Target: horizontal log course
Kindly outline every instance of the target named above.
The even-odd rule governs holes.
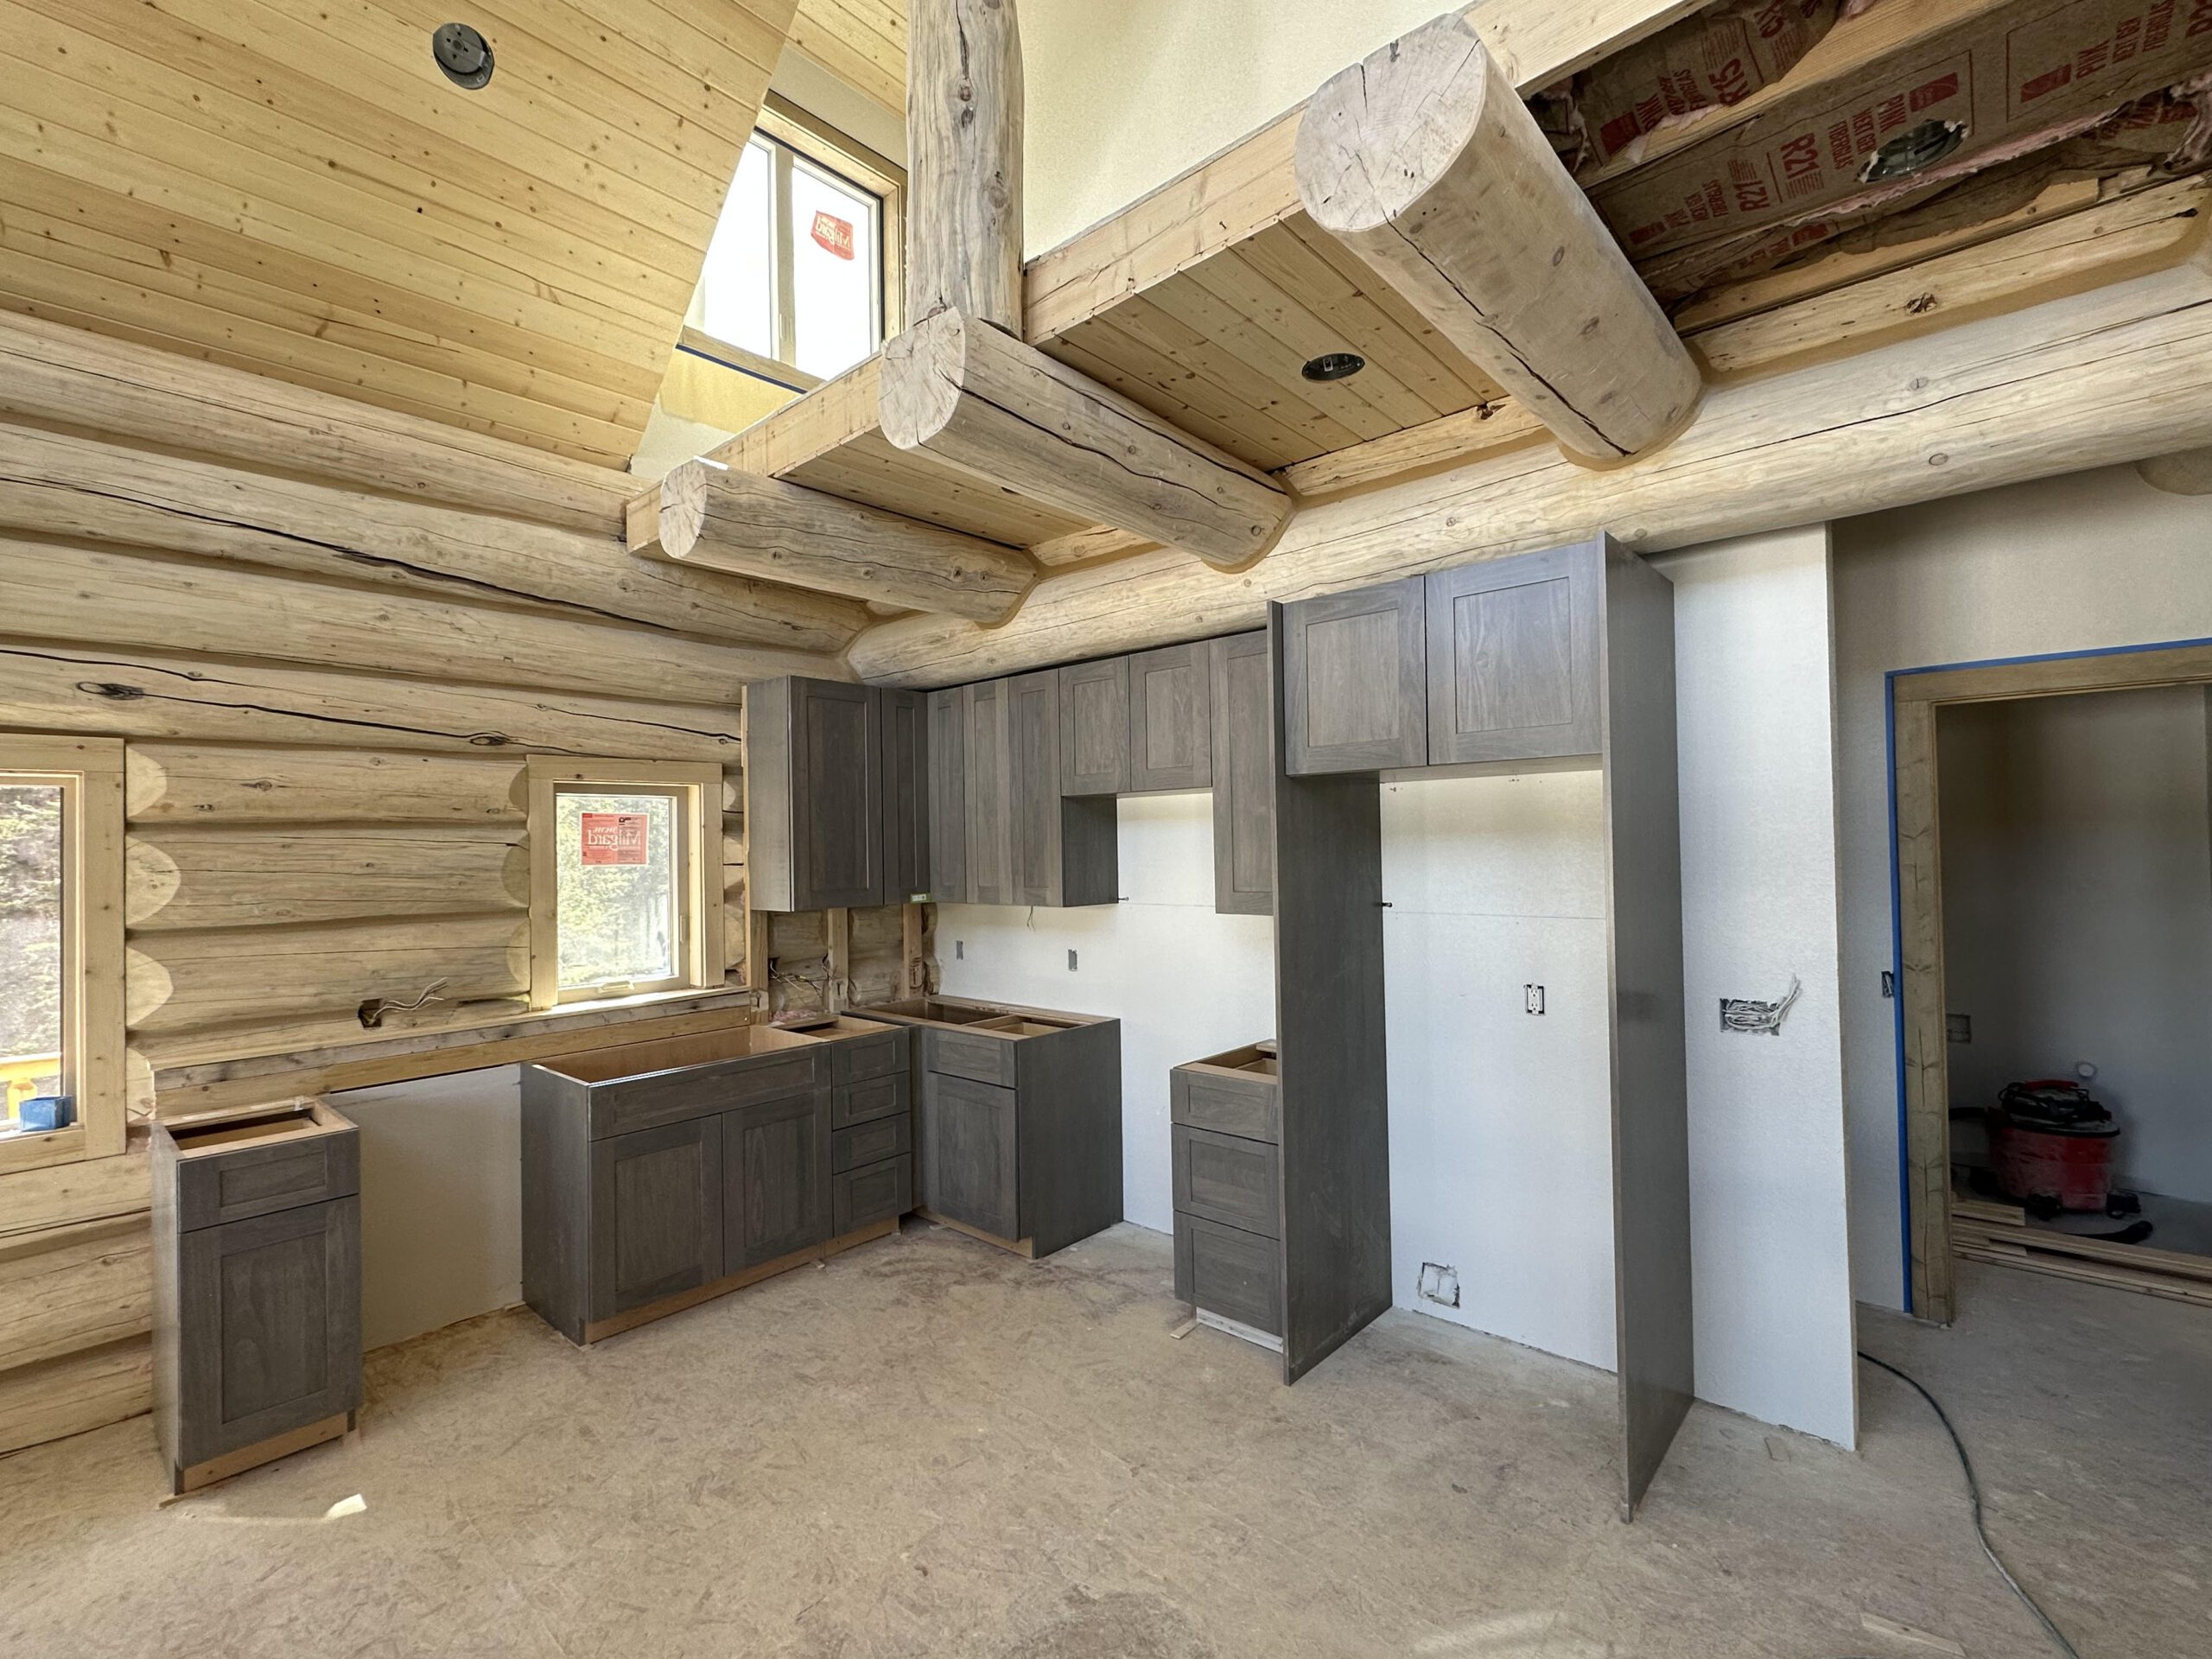
[[[136,650],[0,640],[0,726],[87,734],[347,747],[376,744],[461,753],[536,752],[735,763],[741,754],[741,737],[734,709],[471,686],[457,687],[398,677],[228,663]]]
[[[0,1454],[119,1421],[148,1412],[152,1403],[151,1337],[137,1336],[35,1363],[0,1371]]]
[[[1693,424],[1659,456],[1604,471],[1580,466],[1546,447],[1517,448],[1441,474],[1304,508],[1279,550],[1250,570],[1228,577],[1158,552],[1047,575],[1009,623],[988,632],[916,617],[889,621],[863,633],[848,659],[865,680],[912,686],[952,683],[1258,626],[1268,600],[1288,601],[1460,563],[1582,540],[1603,529],[1645,553],[1825,520],[2190,448],[2212,441],[2212,283],[2201,251],[2177,267],[1874,349],[1711,390]]]
[[[92,1222],[144,1214],[151,1205],[147,1138],[142,1134],[132,1136],[124,1154],[12,1173],[0,1179],[0,1241]]]
[[[83,1223],[0,1243],[0,1371],[42,1362],[145,1333],[150,1329],[151,1236],[149,1218],[142,1215]]]
[[[160,1033],[232,1025],[264,1026],[307,1014],[354,1014],[365,1001],[414,1001],[437,981],[444,982],[433,999],[439,1005],[524,995],[528,978],[526,919],[510,913],[291,928],[262,927],[135,935],[127,955],[127,1022],[134,1033]]]
[[[217,657],[257,658],[335,668],[390,671],[444,683],[500,684],[709,704],[733,702],[750,678],[820,670],[832,661],[817,654],[740,646],[671,636],[645,628],[363,589],[238,569],[224,563],[0,536],[0,582],[18,610],[10,630],[84,645],[177,650]]]
[[[623,552],[620,500],[595,533],[558,528],[492,513],[368,493],[69,434],[0,423],[0,528],[162,549],[253,565],[512,606],[556,605],[582,619],[641,623],[724,641],[796,651],[836,652],[866,620],[861,607],[848,600],[664,565],[641,564]]]
[[[1501,66],[1466,17],[1449,13],[1397,40],[1326,82],[1306,109],[1297,137],[1296,171],[1302,202],[1316,225],[1345,245],[1575,454],[1607,463],[1650,449],[1674,434],[1694,410],[1701,388],[1699,370],[1621,248],[1560,162]]]
[[[621,504],[635,486],[628,474],[458,428],[34,317],[0,315],[0,414],[67,424],[262,467],[278,467],[379,493],[569,528],[611,540],[618,532]]]
[[[525,839],[520,824],[435,826],[397,826],[283,830],[185,827],[130,835],[126,846],[126,923],[135,931],[279,925],[411,916],[435,917],[528,907],[529,868]]]
[[[519,785],[524,771],[518,760],[423,754],[369,749],[351,752],[251,746],[194,746],[156,741],[132,743],[126,751],[126,815],[133,824],[325,823],[346,824],[409,823],[522,824],[525,816]]]
[[[1004,620],[1034,579],[1037,567],[1022,550],[707,459],[697,459],[672,468],[630,516],[630,550],[702,569],[761,578],[860,601],[988,623]]]
[[[947,309],[906,331],[884,347],[879,411],[883,433],[893,444],[1086,523],[1109,525],[1227,568],[1246,563],[1272,548],[1290,518],[1294,499],[1272,479],[994,327]]]

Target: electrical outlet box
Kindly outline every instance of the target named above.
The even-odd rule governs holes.
[[[1965,1014],[1948,1014],[1946,1017],[1947,1038],[1951,1044],[1969,1045],[1973,1042],[1971,1015]]]
[[[1531,1015],[1543,1015],[1546,1011],[1546,997],[1545,988],[1542,984],[1529,983],[1524,985],[1524,1000],[1525,1012]]]
[[[1070,948],[1067,952],[1067,967],[1069,971],[1073,972],[1077,970],[1078,960],[1077,949]]]
[[[956,960],[964,960],[964,940],[957,940],[955,944]]]
[[[1455,1267],[1425,1262],[1421,1267],[1418,1292],[1421,1298],[1440,1305],[1457,1308],[1460,1304],[1459,1284]]]

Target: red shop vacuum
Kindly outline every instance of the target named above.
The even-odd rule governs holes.
[[[2063,1078],[2016,1082],[2006,1086],[1987,1116],[1993,1175],[2005,1197],[2046,1218],[2061,1211],[2102,1211],[2111,1199],[2111,1177],[2120,1128],[2110,1112],[2076,1083]]]

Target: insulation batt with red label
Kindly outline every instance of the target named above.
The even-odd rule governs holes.
[[[581,862],[586,866],[642,866],[648,863],[648,819],[645,815],[613,812],[586,812],[580,814]]]
[[[1885,143],[1931,123],[1956,123],[1964,134],[1944,163],[1948,168],[2038,131],[2113,108],[2212,64],[2212,0],[2065,0],[2021,19],[2017,11],[1967,21],[1932,35],[1914,51],[1869,66],[1856,85],[1811,114],[1785,97],[1772,111],[1592,188],[1592,200],[1635,257],[1808,216],[1866,190],[1866,164]],[[1817,74],[1818,48],[1800,65],[1800,74]],[[1821,45],[1834,49],[1847,41],[1840,25]],[[1914,8],[1906,3],[1890,18],[1909,22]],[[1904,2],[1886,0],[1869,17]]]

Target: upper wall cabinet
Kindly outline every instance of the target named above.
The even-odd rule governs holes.
[[[1211,734],[1212,716],[1209,643],[1201,642],[1142,652],[1127,659],[1129,766],[1126,786],[1132,793],[1207,789],[1214,781]]]
[[[749,684],[745,698],[747,877],[753,908],[770,912],[873,906],[882,902],[885,887],[882,785],[881,694],[874,687],[785,677]]]
[[[1441,571],[1426,578],[1428,760],[1437,766],[1596,754],[1601,746],[1598,662],[1605,568],[1603,543],[1595,543]]]
[[[963,687],[967,893],[969,901],[992,906],[1015,903],[1013,868],[1013,840],[1008,682],[1001,679]]]
[[[1271,718],[1272,690],[1267,634],[1263,631],[1214,639],[1207,644],[1211,685],[1211,723],[1217,912],[1265,915],[1272,912],[1274,890],[1274,764]]]
[[[1423,578],[1414,577],[1386,585],[1298,602],[1285,607],[1284,674],[1286,771],[1293,776],[1419,766],[1429,763]]]
[[[1116,808],[1111,798],[1064,798],[1063,711],[1060,671],[1044,671],[1003,682],[1008,745],[1006,778],[1011,829],[1012,904],[1070,906],[1116,902],[1119,895]]]
[[[964,687],[930,692],[926,699],[927,781],[929,892],[938,902],[972,902],[974,897],[969,855],[967,815],[967,697]]]
[[[1058,670],[1060,731],[1061,792],[1067,797],[1113,796],[1130,791],[1130,660],[1118,658]]]
[[[889,690],[881,691],[881,804],[883,831],[883,903],[902,902],[930,890],[931,884],[931,804],[930,797],[929,725],[925,697],[918,692]]]

